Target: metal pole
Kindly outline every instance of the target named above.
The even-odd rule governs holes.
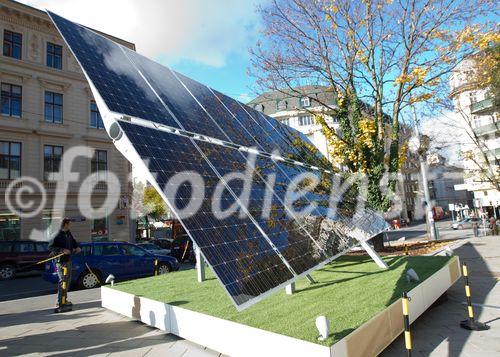
[[[405,343],[405,347],[407,351],[407,356],[410,357],[412,356],[412,344],[410,328],[409,309],[409,299],[406,292],[403,292],[402,297],[402,304],[404,323],[404,331]]]
[[[428,230],[430,234],[432,240],[438,240],[438,233],[434,221],[431,201],[429,189],[428,185],[427,168],[425,155],[419,151],[418,152],[422,182],[424,192],[424,196],[426,203],[426,219]],[[418,127],[417,121],[417,117],[415,107],[412,107],[413,111],[413,116],[414,120],[415,130],[420,146],[420,133]]]

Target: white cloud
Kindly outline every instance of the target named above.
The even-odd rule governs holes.
[[[135,43],[139,52],[155,59],[161,58],[163,62],[170,64],[186,59],[217,67],[224,66],[228,56],[232,54],[246,55],[248,47],[254,42],[259,22],[259,14],[255,13],[256,5],[261,4],[267,0],[247,0],[243,1],[223,0],[167,0],[163,1],[153,0],[65,0],[22,0],[22,2],[42,9],[46,8],[74,21]]]

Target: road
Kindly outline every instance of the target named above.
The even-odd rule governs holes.
[[[5,301],[24,298],[49,294],[56,292],[56,285],[43,280],[40,273],[25,274],[24,276],[14,278],[16,279],[4,281],[0,280],[0,301]]]
[[[402,228],[398,230],[392,230],[387,232],[387,236],[388,240],[392,242],[404,237],[408,240],[412,241],[423,240],[428,239],[427,235],[427,231],[425,222],[420,222],[410,226]],[[439,239],[455,239],[470,238],[473,236],[472,229],[454,230],[451,227],[452,222],[450,218],[449,220],[437,221],[436,224],[439,234]]]

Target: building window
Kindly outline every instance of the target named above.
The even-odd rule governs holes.
[[[45,122],[56,123],[61,124],[63,121],[63,96],[62,94],[46,91],[45,94]]]
[[[98,180],[105,180],[106,178],[107,164],[107,151],[103,150],[95,150],[94,155],[91,162],[91,172],[93,173],[97,173]]]
[[[1,83],[1,99],[2,115],[7,116],[17,117],[21,117],[22,109],[22,88],[23,87],[6,83]]]
[[[473,104],[477,102],[477,98],[476,93],[475,91],[470,91],[468,95],[469,95],[470,103]]]
[[[302,97],[300,100],[300,104],[302,108],[305,108],[310,106],[310,98],[308,97]]]
[[[482,118],[478,116],[474,115],[472,116],[473,122],[473,127],[478,128],[482,126]]]
[[[60,170],[61,163],[63,152],[63,146],[44,145],[44,179],[45,181],[61,179],[57,176]]]
[[[22,55],[22,34],[14,32],[8,30],[4,30],[3,53],[4,56],[13,57],[11,58],[21,59]]]
[[[53,68],[58,69],[62,69],[62,46],[48,42],[47,45],[47,66]]]
[[[90,125],[92,128],[103,129],[104,129],[104,125],[102,119],[102,118],[98,109],[95,101],[91,101],[90,104]]]
[[[108,241],[109,239],[108,221],[106,217],[98,219],[92,219],[91,226],[91,240],[94,241]]]
[[[4,241],[21,240],[21,232],[20,217],[12,214],[8,212],[0,212],[0,241]]]
[[[282,119],[281,122],[282,124],[287,125],[289,126],[290,124],[290,119],[288,118],[284,119]]]
[[[299,119],[299,126],[305,126],[314,124],[314,120],[313,120],[312,116],[308,115],[306,116],[300,116]]]
[[[288,104],[286,100],[281,100],[283,101],[279,101],[277,105],[277,109],[280,110],[286,110]]]
[[[0,141],[0,179],[11,180],[20,177],[21,169],[21,143],[13,142]]]

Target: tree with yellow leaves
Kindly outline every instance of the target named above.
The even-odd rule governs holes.
[[[491,0],[462,1],[458,0],[406,0],[402,1],[382,0],[273,0],[260,9],[264,26],[263,39],[252,51],[252,71],[261,90],[275,90],[301,97],[307,95],[298,89],[304,84],[327,85],[339,99],[338,106],[333,106],[314,98],[317,102],[335,112],[340,121],[341,136],[325,120],[318,119],[329,142],[332,157],[353,172],[367,172],[371,183],[368,202],[373,208],[387,210],[391,204],[389,196],[382,194],[379,183],[385,172],[396,173],[400,167],[403,143],[400,137],[401,114],[410,106],[439,101],[446,92],[440,89],[444,79],[457,64],[476,50],[473,45],[478,33],[489,33],[488,29],[475,24],[476,19],[495,10],[496,2]],[[390,191],[395,189],[396,181],[392,178],[389,182]],[[368,104],[368,110],[360,110],[364,103]]]

